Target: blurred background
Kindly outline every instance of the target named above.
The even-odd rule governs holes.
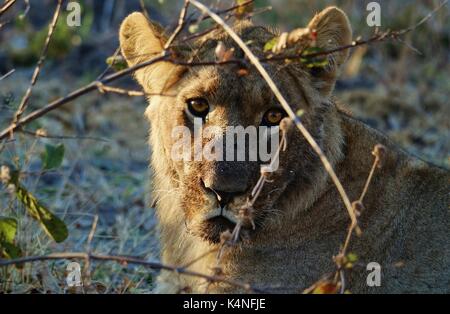
[[[43,233],[35,221],[25,214],[25,210],[6,188],[0,189],[0,216],[16,217],[18,224],[16,244],[21,247],[23,255],[39,255],[59,251],[82,251],[86,249],[87,238],[95,215],[100,217],[91,246],[96,253],[129,255],[158,260],[158,243],[149,190],[148,149],[147,142],[148,125],[143,116],[146,105],[144,97],[128,97],[95,91],[79,98],[27,126],[29,132],[46,132],[49,138],[38,138],[22,133],[15,133],[15,141],[0,143],[0,165],[13,164],[20,169],[22,184],[67,223],[70,237],[58,245]],[[402,37],[402,42],[386,41],[354,49],[336,87],[335,98],[357,117],[385,133],[406,150],[441,167],[450,168],[450,35],[449,4],[423,25]],[[171,30],[175,28],[183,2],[172,0],[79,0],[82,9],[81,26],[73,27],[67,26],[66,0],[53,36],[45,63],[31,97],[28,112],[41,107],[98,78],[108,67],[107,61],[118,48],[118,26],[128,13],[145,9],[151,18]],[[11,74],[0,80],[0,131],[9,125],[28,86],[43,45],[56,4],[55,0],[27,1],[17,1],[0,19],[0,77],[13,70]],[[366,23],[368,1],[256,0],[253,12],[255,23],[274,26],[284,31],[305,26],[314,14],[329,5],[339,5],[348,15],[354,30],[354,38],[369,38],[375,30]],[[13,267],[0,268],[0,292],[28,293],[33,292],[65,292],[65,261],[55,261],[27,265],[21,269]],[[92,277],[96,292],[145,293],[151,290],[155,274],[147,269],[107,263],[93,264]],[[416,23],[441,3],[436,0],[410,1],[378,1],[381,6],[381,30],[406,28]],[[61,162],[56,167],[44,167],[49,149],[64,146]],[[138,90],[132,79],[128,77],[115,81],[112,85]],[[218,10],[230,7],[235,1],[204,1]],[[55,136],[70,138],[51,138]]]

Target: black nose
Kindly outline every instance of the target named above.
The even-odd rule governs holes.
[[[212,190],[216,195],[221,208],[223,208],[230,202],[231,202],[234,197],[240,193],[234,192],[227,192],[215,190]]]
[[[202,185],[205,190],[211,193],[215,194],[221,208],[223,208],[230,202],[231,202],[234,197],[242,193],[241,191],[232,192],[228,191],[222,191],[210,186],[206,185],[204,181],[200,179]]]

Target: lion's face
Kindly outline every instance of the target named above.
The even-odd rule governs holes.
[[[159,197],[177,197],[186,222],[187,230],[210,242],[218,243],[222,232],[233,229],[238,221],[242,222],[244,236],[257,232],[278,215],[283,214],[283,208],[276,207],[279,198],[294,179],[305,185],[313,184],[314,171],[319,167],[319,161],[303,137],[292,126],[286,130],[287,150],[281,152],[277,170],[269,175],[267,182],[250,208],[249,202],[254,199],[253,191],[261,174],[261,166],[270,163],[259,155],[261,144],[269,145],[280,140],[282,135],[277,133],[279,124],[287,116],[266,83],[252,66],[239,64],[230,64],[222,66],[180,66],[169,63],[159,63],[138,71],[135,76],[147,92],[160,95],[152,96],[146,113],[151,122],[153,155],[153,166],[158,179],[170,177],[171,191],[157,191]],[[332,65],[319,71],[312,71],[300,63],[269,62],[264,66],[295,111],[302,111],[301,120],[318,142],[322,144],[329,105],[328,97],[333,87],[337,68],[346,57],[346,53],[334,55]],[[121,28],[121,40],[122,52],[130,65],[149,59],[138,56],[160,53],[164,42],[160,29],[147,21],[141,14],[134,13],[125,20]],[[211,62],[217,59],[217,47],[220,43],[227,52],[233,50],[234,58],[243,58],[242,52],[226,34],[217,32],[199,41],[192,48],[178,52],[186,60],[192,59],[196,62]],[[264,44],[275,36],[266,29],[243,23],[235,29],[256,55],[262,56]],[[235,135],[227,132],[229,127],[241,127],[246,130],[256,130],[256,138],[254,133],[244,134],[245,142],[240,144]],[[322,27],[327,36],[331,36],[321,21],[331,16],[317,16],[311,23],[317,27],[319,42]],[[352,38],[348,32],[331,43],[332,37],[322,40],[329,45],[343,45]],[[209,132],[198,132],[198,126]],[[239,152],[243,152],[244,159],[238,157]],[[256,158],[249,157],[256,150]],[[346,23],[344,31],[350,32]],[[185,154],[180,158],[180,150]],[[269,135],[275,136],[268,140]],[[232,156],[228,155],[231,148]]]
[[[193,69],[181,79],[176,96],[172,99],[166,98],[164,104],[151,102],[147,113],[152,123],[152,132],[160,133],[166,159],[173,170],[174,180],[185,216],[188,230],[210,241],[217,242],[221,233],[228,229],[232,230],[237,221],[242,218],[243,211],[250,199],[252,190],[261,174],[261,165],[270,163],[258,157],[250,161],[251,140],[260,143],[264,140],[256,133],[257,137],[246,134],[244,146],[238,147],[238,133],[227,133],[227,127],[242,127],[242,129],[259,131],[260,126],[267,127],[266,132],[273,132],[279,141],[276,127],[285,116],[285,113],[256,73],[240,76],[235,73],[238,68],[234,67],[220,69],[209,67],[200,69]],[[276,210],[273,205],[294,173],[295,169],[286,165],[283,159],[275,175],[284,179],[266,185],[253,207],[252,218],[256,226],[260,227],[264,219],[271,211]],[[172,131],[181,126],[186,127],[190,144],[189,149],[190,160],[174,160],[173,152],[176,151],[180,138]],[[207,159],[204,152],[201,160],[195,160],[194,145],[197,140],[205,151],[209,145],[217,143],[222,149],[223,156]],[[232,141],[236,148],[233,158],[227,155],[227,146]],[[195,134],[195,121],[200,122],[203,135]],[[241,148],[245,153],[244,160],[238,160],[237,154]],[[253,228],[250,221],[244,219],[244,230]],[[300,95],[296,92],[291,97],[300,105]],[[203,108],[205,108],[205,119],[199,119]],[[160,132],[154,129],[165,130]],[[276,176],[272,175],[271,180]]]

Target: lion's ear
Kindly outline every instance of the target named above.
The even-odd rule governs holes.
[[[119,33],[121,52],[130,67],[140,63],[150,60],[162,53],[166,39],[163,34],[163,29],[155,23],[148,20],[142,13],[134,12],[125,18],[121,25]],[[173,85],[179,78],[181,67],[175,65],[169,62],[159,62],[140,69],[135,72],[135,78],[141,84],[145,91],[155,93],[161,93],[166,89]]]
[[[352,30],[347,16],[343,11],[336,7],[329,7],[315,15],[308,25],[309,30],[316,32],[316,43],[317,47],[327,51],[352,44]],[[328,55],[328,65],[323,69],[312,73],[316,80],[316,86],[325,94],[331,93],[338,75],[339,67],[347,60],[349,53],[349,49],[345,49]]]

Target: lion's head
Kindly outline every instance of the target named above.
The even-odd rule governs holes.
[[[194,144],[197,136],[194,132],[194,121],[200,121],[203,127],[214,126],[214,132],[202,136],[199,143],[204,146],[213,144],[214,149],[225,147],[230,136],[224,132],[228,126],[257,127],[261,126],[276,127],[286,115],[268,86],[231,38],[224,31],[215,31],[188,43],[179,41],[172,49],[175,59],[183,62],[159,62],[136,71],[135,77],[149,95],[149,105],[146,113],[151,123],[152,162],[155,173],[157,198],[177,198],[188,230],[210,242],[218,242],[223,231],[233,228],[239,218],[240,210],[245,208],[261,172],[261,165],[265,163],[259,158],[252,160],[195,160]],[[334,86],[339,67],[348,56],[347,49],[327,56],[327,65],[322,67],[304,63],[298,60],[264,62],[264,66],[295,111],[302,110],[302,122],[327,154],[335,153],[327,143],[329,111],[333,108],[329,98]],[[277,201],[293,180],[301,183],[300,189],[314,185],[314,178],[321,169],[318,159],[306,141],[297,130],[291,127],[287,134],[287,150],[281,154],[278,170],[271,175],[251,209],[257,232],[284,210],[277,206]],[[153,58],[161,54],[167,39],[161,27],[148,20],[140,13],[133,13],[126,18],[120,29],[120,38],[122,53],[130,66]],[[331,7],[316,15],[302,34],[317,47],[327,50],[351,44],[351,29],[346,15],[339,9]],[[257,56],[265,57],[264,45],[277,35],[266,28],[253,25],[249,22],[241,22],[235,25],[234,29]],[[187,135],[192,144],[190,151],[192,160],[174,160],[173,153],[179,139],[173,136],[173,130],[181,126],[192,132]],[[229,53],[232,59],[247,60],[242,62],[213,65],[223,53]],[[300,49],[302,39],[298,43],[283,53],[294,53]],[[253,230],[249,219],[244,224],[244,230]],[[248,156],[251,146],[247,141],[244,150]],[[222,136],[223,141],[217,146],[216,135]],[[190,61],[204,65],[187,65]]]

